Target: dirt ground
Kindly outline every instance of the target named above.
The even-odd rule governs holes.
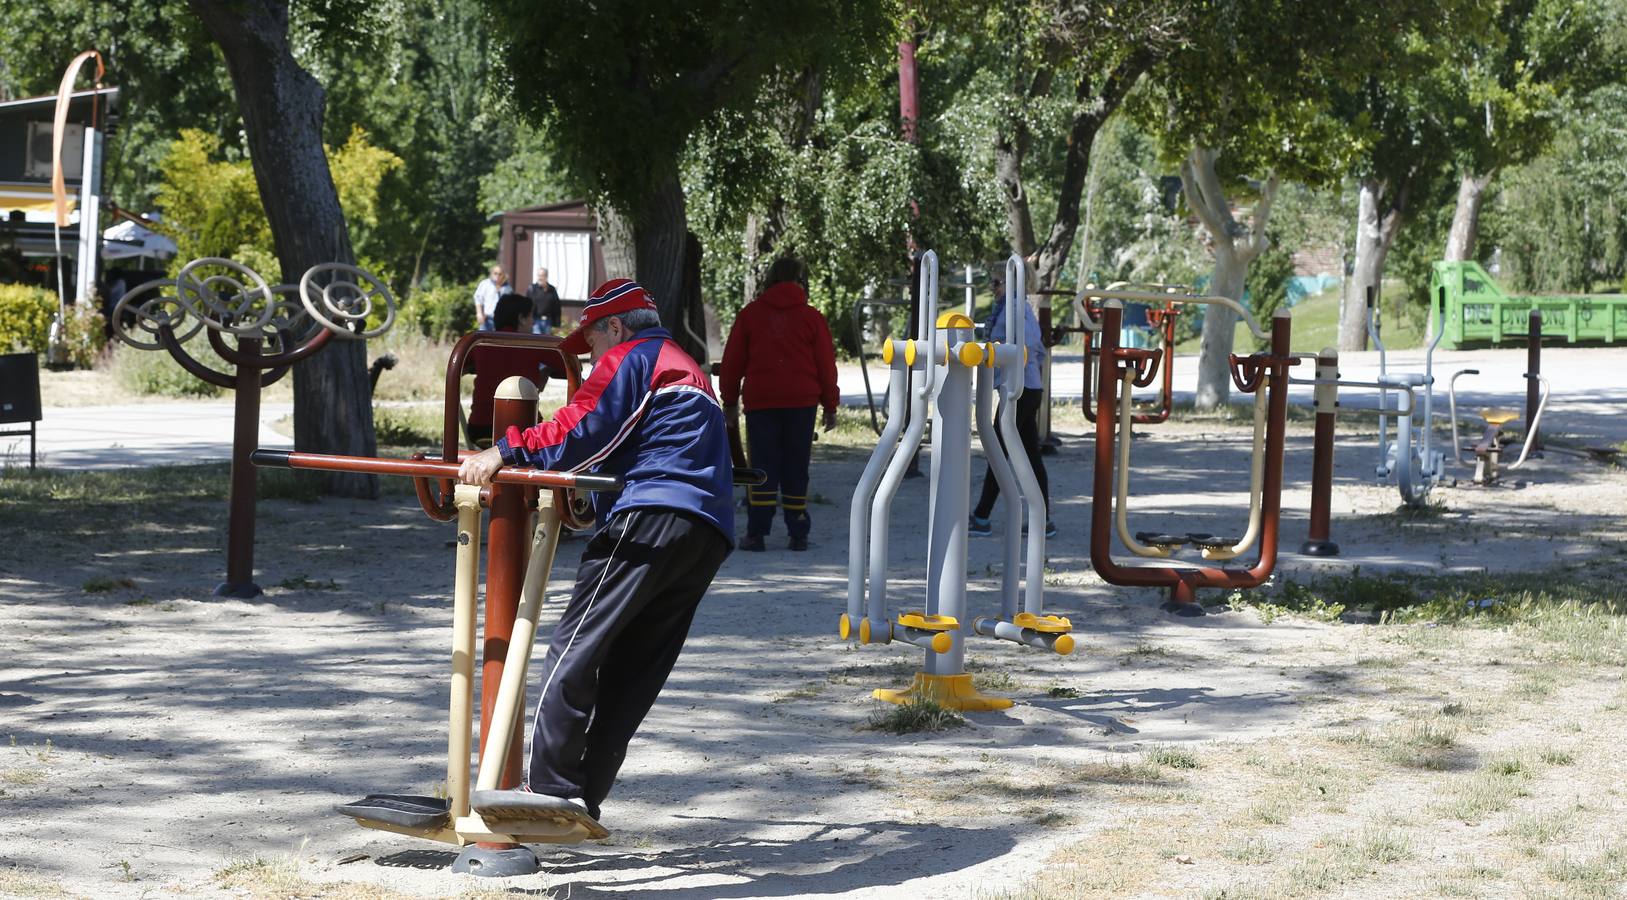
[[[1517,489],[1442,488],[1425,514],[1399,513],[1396,489],[1369,484],[1373,450],[1353,425],[1342,438],[1333,527],[1344,556],[1324,563],[1286,552],[1261,603],[1183,620],[1159,612],[1154,591],[1107,587],[1091,571],[1087,552],[1091,440],[1064,418],[1065,448],[1047,460],[1061,535],[1050,544],[1046,604],[1074,621],[1081,647],[1066,659],[987,639],[971,641],[967,657],[982,689],[1018,699],[1009,712],[968,714],[964,727],[898,736],[868,727],[880,707],[869,691],[906,684],[920,653],[902,646],[849,648],[834,633],[844,603],[846,506],[865,454],[822,446],[813,484],[814,549],[793,556],[777,531],[766,554],[732,555],[699,613],[684,657],[635,744],[603,820],[614,836],[605,843],[542,849],[542,874],[495,882],[448,874],[449,848],[359,828],[330,809],[367,792],[432,793],[443,778],[452,526],[427,521],[410,498],[261,504],[258,565],[266,596],[249,602],[211,598],[222,562],[224,505],[217,499],[110,505],[78,520],[55,518],[4,536],[0,565],[0,896],[479,896],[498,891],[570,898],[632,894],[681,900],[809,896],[986,898],[1168,896],[1619,896],[1627,876],[1627,765],[1617,748],[1627,725],[1623,620],[1582,606],[1520,606],[1520,572],[1608,581],[1627,574],[1627,473],[1555,453],[1528,466]],[[1241,529],[1248,443],[1241,426],[1215,422],[1139,429],[1132,529],[1229,532]],[[1381,624],[1287,613],[1294,584],[1358,571],[1404,573],[1369,589],[1486,572],[1488,615],[1470,621],[1422,616]],[[894,598],[923,591],[926,479],[907,481],[894,508]],[[1308,428],[1297,425],[1289,447],[1283,525],[1285,551],[1305,539],[1310,461]],[[971,544],[972,611],[994,610],[999,539]],[[563,544],[551,601],[562,598],[582,543]]]

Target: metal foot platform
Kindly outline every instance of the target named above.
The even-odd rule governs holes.
[[[415,795],[371,794],[360,800],[336,806],[335,810],[341,814],[355,819],[364,824],[372,822],[406,828],[435,828],[445,826],[450,818],[449,801],[444,798]]]
[[[566,799],[518,790],[475,790],[470,796],[471,807],[484,819],[503,830],[525,832],[524,827],[513,827],[523,822],[544,822],[568,828],[581,828],[589,840],[601,840],[609,837],[609,832],[582,808]]]

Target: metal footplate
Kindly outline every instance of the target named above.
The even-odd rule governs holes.
[[[565,799],[519,790],[475,790],[470,797],[472,808],[496,830],[519,834],[529,834],[539,822],[558,828],[579,829],[588,840],[601,840],[609,837],[609,832],[581,807]]]
[[[355,819],[364,826],[377,824],[414,829],[431,829],[443,827],[449,823],[450,808],[448,799],[417,795],[370,794],[359,800],[335,806],[335,812]]]
[[[1210,560],[1224,560],[1233,558],[1239,554],[1233,549],[1241,542],[1241,538],[1214,535],[1206,533],[1193,533],[1187,535],[1188,540],[1201,551],[1203,558]]]

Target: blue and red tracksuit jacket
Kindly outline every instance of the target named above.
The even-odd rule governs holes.
[[[732,466],[723,413],[707,376],[663,328],[648,328],[603,355],[568,404],[547,421],[525,430],[513,427],[495,442],[505,464],[572,472],[591,472],[621,476],[625,485],[619,493],[599,492],[593,495],[596,518],[601,528],[620,512],[642,508],[662,508],[694,513],[714,525],[733,546],[734,528]]]

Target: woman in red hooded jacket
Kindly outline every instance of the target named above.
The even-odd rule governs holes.
[[[832,337],[824,315],[808,304],[805,265],[793,258],[781,258],[770,269],[765,290],[739,313],[730,332],[721,365],[720,390],[727,420],[734,421],[743,393],[750,464],[766,473],[766,483],[750,488],[747,533],[739,545],[742,550],[763,551],[777,507],[783,507],[791,551],[807,550],[811,522],[807,510],[810,460],[816,409],[824,407],[823,429],[834,428],[839,397]]]

